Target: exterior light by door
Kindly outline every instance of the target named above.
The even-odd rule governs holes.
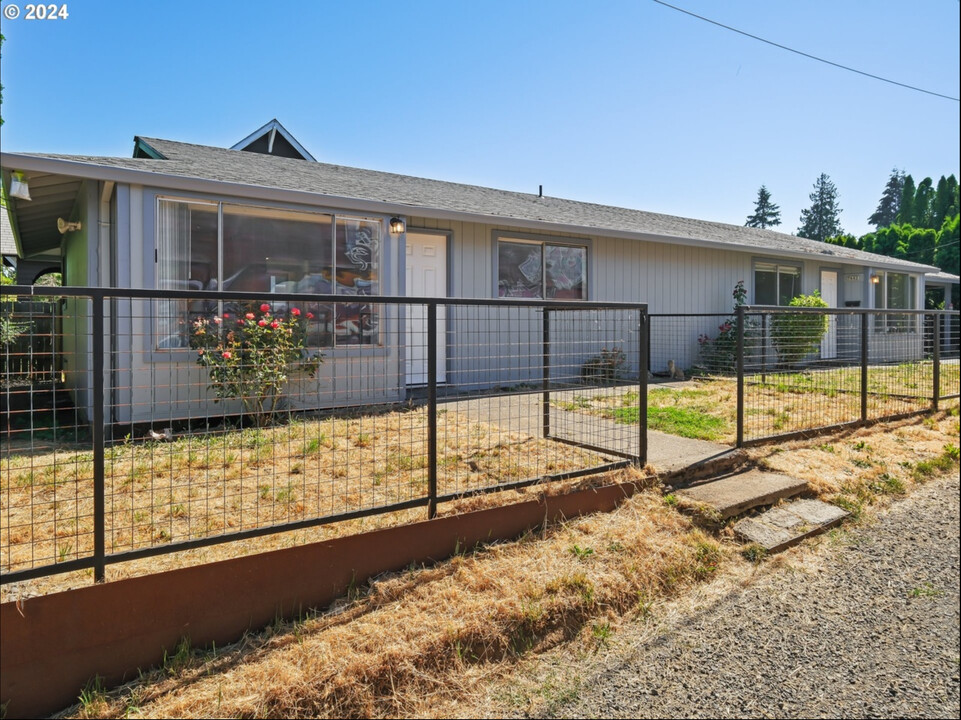
[[[406,228],[404,220],[400,218],[395,216],[390,219],[389,224],[389,230],[391,234],[398,235],[404,233]]]
[[[880,282],[880,276],[876,274],[872,274],[870,280],[872,284],[879,284]]]

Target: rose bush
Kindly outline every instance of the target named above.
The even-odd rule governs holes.
[[[232,318],[230,313],[197,318],[192,325],[191,345],[197,352],[197,362],[208,370],[211,386],[218,399],[240,399],[246,412],[253,414],[259,426],[268,425],[275,417],[292,371],[305,371],[312,378],[323,359],[321,352],[309,353],[306,346],[308,324],[312,316],[309,312],[305,318],[297,308],[275,313],[269,304],[263,303],[257,308],[238,313],[235,324],[225,324],[223,320]]]

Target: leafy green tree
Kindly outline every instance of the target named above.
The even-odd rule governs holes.
[[[814,185],[814,191],[808,196],[812,203],[811,207],[802,211],[800,218],[801,224],[797,232],[799,236],[820,241],[824,241],[828,237],[844,234],[839,218],[842,211],[838,206],[838,193],[836,187],[827,174],[822,173]]]
[[[861,245],[861,239],[851,234],[843,234],[826,238],[826,243],[854,249],[863,249]]]
[[[959,215],[955,214],[952,218],[946,219],[938,235],[934,256],[934,264],[946,272],[957,275],[961,264],[961,254],[959,254],[959,241],[961,237],[959,233]]]
[[[754,214],[748,217],[745,226],[759,228],[764,228],[781,225],[779,206],[771,201],[771,194],[763,184],[759,190]]]
[[[0,48],[2,48],[2,45],[6,38],[0,33]],[[3,86],[4,85],[0,84],[0,105],[2,105],[2,94]],[[0,127],[4,123],[2,116],[0,116]]]
[[[897,223],[912,223],[914,216],[914,209],[916,190],[916,185],[913,178],[910,174],[905,177],[903,186],[899,212],[897,219]]]
[[[878,228],[885,227],[896,222],[900,207],[905,177],[904,171],[893,169],[883,192],[877,208],[873,214],[868,218],[868,222]]]

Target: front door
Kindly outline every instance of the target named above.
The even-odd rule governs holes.
[[[820,274],[820,291],[821,297],[830,308],[838,308],[838,272],[834,270],[822,270]],[[837,355],[837,315],[828,315],[828,329],[821,341],[821,359],[835,359]]]
[[[408,231],[406,235],[406,294],[410,297],[422,297],[441,298],[447,297],[447,235]],[[408,308],[406,324],[406,372],[408,385],[423,385],[428,383],[427,368],[427,308],[423,305],[413,305]],[[446,382],[446,306],[440,305],[437,312],[437,383]]]

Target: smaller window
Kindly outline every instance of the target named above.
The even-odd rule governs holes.
[[[755,263],[755,304],[762,305],[787,306],[793,299],[801,294],[801,271],[799,267],[769,263]]]
[[[875,275],[876,281],[872,278],[874,289],[874,308],[880,310],[912,310],[916,308],[917,279],[909,274],[877,271]],[[914,331],[914,315],[893,314],[885,313],[878,316],[875,323],[875,331],[892,333],[897,332],[903,333]]]
[[[497,259],[498,297],[509,297],[583,300],[587,298],[586,288],[587,248],[582,246],[510,238],[497,240]]]

